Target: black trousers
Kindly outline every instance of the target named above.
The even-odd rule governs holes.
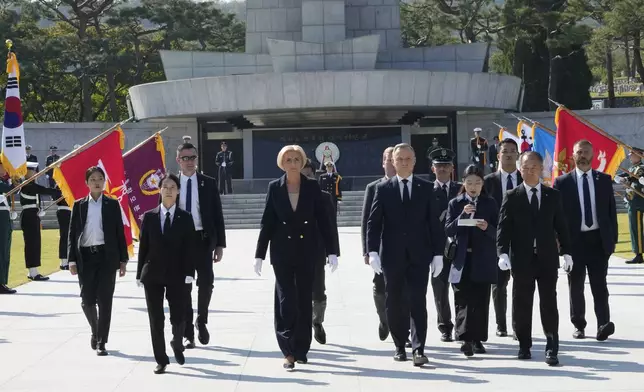
[[[185,302],[185,291],[184,284],[172,284],[166,285],[153,283],[144,285],[146,302],[150,324],[150,330],[154,356],[158,365],[169,365],[169,359],[166,353],[166,349],[164,331],[164,323],[165,319],[164,310],[164,293],[169,305],[170,319],[172,327],[172,345],[182,345],[183,333],[185,329],[184,312]]]
[[[375,274],[374,272],[374,277],[372,281],[374,285],[373,290],[374,294],[380,294],[384,295],[385,293],[385,285],[384,274]]]
[[[306,356],[310,348],[312,337],[312,293],[311,286],[314,280],[315,264],[310,260],[303,259],[296,264],[290,264],[283,262],[277,262],[272,265],[276,280],[274,298],[274,322],[277,341],[284,357],[293,356],[297,359]]]
[[[218,182],[219,186],[220,194],[232,194],[232,184],[231,173],[228,167],[221,167],[220,165],[218,172]]]
[[[326,301],[327,299],[325,292],[325,268],[326,264],[324,259],[321,261],[315,261],[314,277],[312,285],[313,288],[312,293],[312,301],[319,302]]]
[[[390,331],[396,347],[404,348],[409,335],[411,322],[411,341],[414,352],[424,353],[427,331],[427,315],[426,298],[429,279],[429,260],[425,263],[411,263],[409,255],[406,251],[399,260],[394,260],[390,263],[383,264],[383,271],[385,283],[386,301],[386,313]]]
[[[496,320],[497,330],[507,332],[507,288],[511,275],[511,271],[504,271],[497,267],[497,283],[492,285],[492,295]]]
[[[585,329],[587,324],[585,316],[585,294],[584,296],[586,272],[588,273],[589,280],[594,302],[594,309],[598,327],[606,324],[610,321],[609,294],[606,281],[609,255],[606,255],[603,249],[599,229],[589,232],[582,232],[579,247],[580,253],[573,256],[574,266],[568,278],[570,297],[570,315],[572,324],[579,329]]]
[[[38,216],[38,208],[30,208],[22,211],[20,216],[24,242],[24,250],[25,264],[26,268],[33,268],[41,266],[41,222]]]
[[[6,285],[8,282],[8,278],[10,263],[10,257],[12,237],[12,222],[10,218],[10,212],[8,211],[0,210],[0,285]]]
[[[56,213],[60,233],[59,236],[59,249],[58,253],[60,259],[67,259],[68,257],[67,250],[68,252],[68,234],[71,216],[71,211],[67,210],[63,210],[59,209]]]
[[[451,334],[454,327],[451,318],[451,310],[449,302],[449,286],[448,279],[451,266],[451,262],[446,262],[443,267],[443,269],[438,277],[431,277],[431,283],[434,296],[434,300],[437,313],[437,322],[438,328],[441,333]]]
[[[112,306],[117,270],[106,260],[104,249],[96,253],[91,253],[84,248],[81,248],[82,264],[78,274],[80,287],[81,306],[91,328],[92,335],[96,337],[98,343],[107,343],[109,334],[112,312]]]
[[[212,253],[209,238],[205,237],[205,231],[197,231],[198,237],[195,243],[195,255],[197,259],[195,263],[197,276],[196,284],[198,288],[197,309],[197,315],[196,324],[207,324],[208,318],[209,307],[214,287],[214,277]],[[185,297],[186,302],[185,311],[185,332],[184,337],[194,341],[194,326],[193,322],[194,318],[194,313],[192,301],[192,288],[193,284],[186,284],[185,287],[186,292]]]
[[[452,285],[454,292],[455,308],[456,340],[467,342],[485,342],[488,338],[489,308],[491,284],[473,281],[470,275],[471,261],[469,252],[462,273],[460,282]]]
[[[558,277],[558,268],[543,268],[540,264],[537,255],[534,255],[530,265],[519,270],[513,269],[513,293],[512,316],[514,329],[521,348],[528,349],[532,347],[532,320],[535,283],[538,288],[540,304],[539,302],[542,327],[547,340],[546,345],[546,351],[552,350],[554,355],[558,353],[559,343],[558,335],[559,321],[556,286]]]

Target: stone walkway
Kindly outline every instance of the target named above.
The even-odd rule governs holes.
[[[68,272],[54,274],[49,282],[34,282],[18,288],[20,294],[0,297],[0,391],[69,392],[138,391],[237,391],[302,390],[373,391],[380,389],[406,391],[591,391],[644,391],[644,267],[626,266],[620,258],[611,260],[609,279],[613,320],[617,327],[615,336],[604,343],[591,339],[575,342],[571,337],[572,327],[568,321],[568,289],[563,273],[559,283],[559,300],[561,320],[561,367],[549,368],[543,361],[543,341],[538,315],[535,311],[533,360],[520,362],[515,359],[518,345],[509,338],[497,338],[491,324],[488,354],[466,359],[459,351],[458,343],[441,343],[433,322],[436,316],[432,296],[428,296],[430,327],[426,353],[430,359],[430,366],[420,369],[410,363],[396,363],[392,360],[393,348],[391,341],[379,342],[377,335],[377,320],[371,295],[371,271],[362,262],[358,228],[342,228],[340,269],[327,277],[328,310],[325,324],[329,344],[322,346],[313,341],[309,365],[298,365],[295,372],[288,373],[281,368],[282,361],[273,332],[273,275],[269,264],[265,263],[263,276],[258,278],[253,274],[252,263],[257,230],[230,231],[224,261],[214,269],[217,277],[210,313],[211,344],[186,351],[187,362],[183,367],[171,362],[166,375],[153,375],[154,367],[143,291],[134,284],[135,263],[129,266],[127,276],[117,282],[108,357],[98,357],[89,349],[89,329],[81,311],[76,280]],[[595,334],[591,295],[588,287],[589,335]],[[166,337],[170,336],[167,319]]]

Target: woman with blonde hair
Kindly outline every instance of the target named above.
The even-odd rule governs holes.
[[[276,279],[274,300],[275,330],[278,343],[285,359],[283,367],[289,370],[294,369],[295,362],[303,364],[308,362],[307,356],[312,338],[312,287],[316,263],[318,259],[317,250],[322,246],[326,251],[332,272],[338,267],[338,255],[337,233],[325,206],[327,201],[316,180],[308,178],[301,173],[307,159],[304,149],[297,145],[287,145],[280,150],[277,159],[277,166],[286,173],[281,177],[269,183],[267,194],[255,256],[254,270],[259,276],[270,242],[270,259]]]

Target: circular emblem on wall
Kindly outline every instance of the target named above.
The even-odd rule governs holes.
[[[159,169],[154,171],[154,169],[147,172],[140,178],[139,185],[142,193],[147,196],[152,195],[158,194],[160,191],[159,187],[160,185],[161,178],[163,175],[163,171]]]
[[[323,142],[317,146],[315,151],[315,155],[318,161],[323,165],[327,162],[331,162],[335,164],[339,160],[340,154],[338,147],[334,143],[330,142]]]

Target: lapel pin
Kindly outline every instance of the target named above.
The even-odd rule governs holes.
[[[200,184],[201,187],[205,186],[204,185],[204,181],[202,180]]]

